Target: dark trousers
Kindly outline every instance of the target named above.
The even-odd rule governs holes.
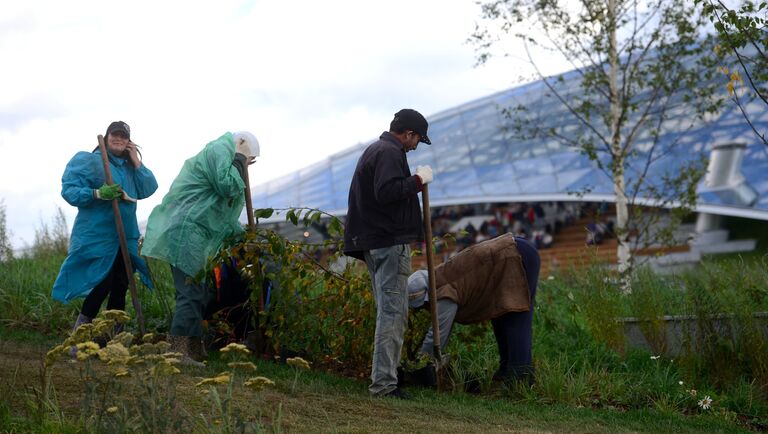
[[[533,312],[540,267],[540,258],[537,250],[534,245],[525,239],[516,237],[517,248],[521,256],[527,279],[530,297],[530,310],[526,312],[512,312],[491,320],[500,355],[500,366],[497,375],[503,378],[523,378],[533,373],[532,360],[532,332]]]
[[[128,285],[128,280],[121,252],[119,248],[112,266],[106,277],[97,285],[93,288],[84,301],[81,312],[86,317],[93,318],[97,315],[104,301],[108,296],[107,309],[125,310],[126,302],[126,296]]]

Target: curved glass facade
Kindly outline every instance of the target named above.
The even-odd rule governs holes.
[[[611,178],[585,155],[552,139],[522,139],[513,137],[514,126],[504,110],[522,105],[528,107],[527,118],[535,117],[541,128],[557,128],[561,132],[578,134],[582,127],[557,99],[545,96],[547,92],[542,82],[535,82],[479,99],[428,117],[432,147],[422,144],[407,156],[413,172],[418,165],[431,165],[436,177],[430,187],[430,199],[433,206],[490,202],[569,201],[614,201]],[[751,197],[757,197],[749,203],[730,188],[709,188],[702,182],[699,186],[699,211],[768,220],[768,148],[759,141],[734,104],[727,102],[718,116],[691,124],[692,113],[686,105],[679,101],[670,109],[662,130],[666,132],[656,142],[641,130],[635,143],[637,154],[630,162],[627,176],[630,181],[640,176],[659,182],[668,173],[675,173],[685,164],[709,155],[713,145],[738,142],[746,145],[740,169]],[[312,207],[340,215],[346,213],[349,184],[358,159],[367,144],[359,144],[304,169],[252,188],[254,208]],[[759,131],[765,131],[768,124],[768,112],[757,104],[752,120]],[[564,93],[577,91],[578,80],[569,73],[564,76]],[[645,157],[652,151],[655,161],[645,174]]]

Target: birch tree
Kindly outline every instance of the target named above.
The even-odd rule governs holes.
[[[677,166],[675,172],[665,174],[662,180],[648,178],[649,168],[663,160],[674,146],[682,145],[685,131],[719,108],[712,77],[716,70],[704,54],[712,49],[710,38],[703,38],[704,18],[692,2],[681,0],[630,1],[626,0],[496,0],[481,3],[482,18],[470,40],[476,44],[480,64],[495,55],[512,55],[501,47],[512,38],[522,43],[524,58],[532,67],[535,77],[547,87],[545,97],[555,98],[580,126],[576,130],[560,125],[544,128],[548,123],[527,106],[509,107],[505,112],[514,119],[515,130],[528,138],[535,137],[554,139],[587,155],[611,180],[616,203],[615,233],[618,240],[619,270],[626,276],[633,264],[630,229],[636,233],[640,221],[638,204],[669,207],[679,210],[691,210],[696,200],[696,185],[704,172],[703,161]],[[574,70],[567,75],[545,75],[542,63],[533,53],[545,53],[567,63]]]

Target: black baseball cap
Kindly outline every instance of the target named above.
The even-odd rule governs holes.
[[[105,137],[108,137],[110,133],[121,131],[126,134],[128,139],[130,140],[130,128],[126,122],[120,121],[115,121],[110,124],[107,129]]]
[[[427,135],[428,123],[426,119],[418,111],[411,109],[402,109],[395,114],[390,126],[390,131],[396,131],[411,130],[420,135],[420,141],[431,146],[431,142]]]

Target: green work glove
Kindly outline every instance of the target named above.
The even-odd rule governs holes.
[[[119,184],[115,184],[111,185],[104,184],[99,188],[94,190],[96,199],[105,200],[109,201],[116,199],[121,198],[122,194],[122,190]]]

